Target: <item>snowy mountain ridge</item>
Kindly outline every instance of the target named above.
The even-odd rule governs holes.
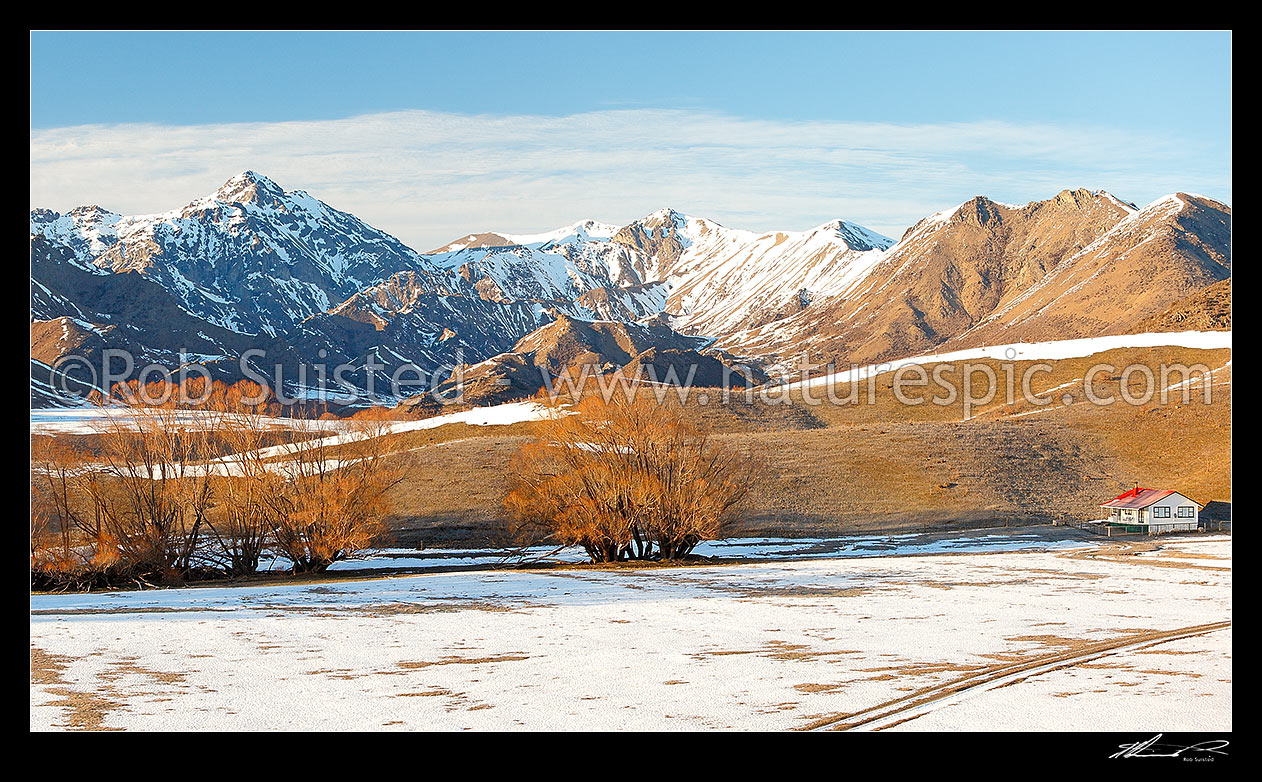
[[[1065,190],[1051,199],[1010,206],[980,196],[918,221],[897,241],[840,218],[803,231],[750,232],[663,208],[621,227],[589,219],[537,234],[474,233],[425,254],[300,190],[287,191],[264,175],[245,170],[213,193],[172,211],[127,217],[93,205],[63,213],[32,209],[32,359],[50,365],[74,347],[101,350],[120,341],[151,358],[169,357],[182,341],[195,353],[226,357],[260,341],[297,364],[320,352],[353,362],[384,354],[393,366],[413,362],[427,369],[494,357],[562,315],[588,321],[649,322],[713,340],[730,353],[776,365],[791,351],[822,350],[861,360],[903,355],[1008,329],[1053,338],[1078,337],[1096,321],[1075,324],[1062,313],[1084,295],[1105,301],[1132,280],[1164,275],[1166,288],[1138,293],[1143,301],[1108,328],[1124,328],[1169,306],[1179,297],[1229,276],[1230,208],[1200,197],[1174,193],[1140,209],[1104,191]],[[170,334],[157,333],[149,320],[170,324]],[[140,314],[169,313],[163,320]]]

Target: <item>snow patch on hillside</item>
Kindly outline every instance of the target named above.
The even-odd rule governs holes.
[[[1188,331],[1117,335],[1033,343],[1013,343],[922,355],[893,361],[867,365],[787,384],[789,388],[811,388],[832,383],[845,383],[895,371],[906,366],[986,359],[1016,361],[1050,361],[1083,357],[1121,348],[1142,348],[1172,346],[1206,350],[1217,349],[1232,349],[1232,331]]]

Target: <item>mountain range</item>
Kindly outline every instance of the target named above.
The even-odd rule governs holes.
[[[239,356],[252,349],[266,352],[252,364],[269,377],[280,367],[288,394],[310,393],[312,365],[356,367],[342,379],[359,401],[398,402],[384,393],[390,374],[409,364],[431,374],[429,387],[450,387],[457,364],[475,401],[509,398],[537,390],[540,367],[556,373],[584,364],[608,373],[697,366],[697,384],[712,384],[723,368],[742,364],[742,382],[759,383],[798,364],[803,354],[818,362],[864,363],[910,356],[930,349],[1188,328],[1230,328],[1230,207],[1207,198],[1178,192],[1141,208],[1103,191],[1071,190],[1017,207],[978,197],[918,221],[897,241],[841,219],[804,231],[749,232],[664,208],[622,227],[588,220],[541,234],[474,233],[422,253],[384,232],[301,191],[287,191],[261,174],[246,170],[211,195],[164,214],[125,217],[95,206],[31,212],[31,405],[68,404],[58,389],[59,362],[74,354],[98,366],[108,350],[127,350],[139,365],[198,362],[226,381],[240,378]]]

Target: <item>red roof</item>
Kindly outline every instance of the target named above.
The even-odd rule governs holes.
[[[1166,490],[1160,490],[1140,487],[1136,487],[1103,504],[1100,507],[1128,509],[1138,509],[1147,507],[1177,492]]]

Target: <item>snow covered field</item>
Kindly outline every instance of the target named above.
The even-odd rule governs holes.
[[[448,424],[462,423],[472,426],[496,426],[544,419],[548,414],[548,409],[534,402],[514,402],[494,406],[474,408],[423,419],[386,422],[386,431],[395,433],[433,429]],[[127,423],[134,417],[126,408],[85,407],[54,409],[32,409],[30,415],[31,434],[94,434],[110,428],[111,421]],[[306,420],[272,417],[263,420],[276,429],[296,429],[341,432],[328,438],[324,445],[335,445],[358,439],[354,434],[345,432],[351,426],[342,420]],[[195,410],[181,412],[180,422],[195,427],[199,420],[208,420],[219,415]],[[265,449],[267,455],[276,455],[284,452],[282,448]]]
[[[31,728],[220,729],[873,729],[1227,730],[1231,728],[1231,537],[1199,536],[1185,539],[1110,541],[1047,550],[970,553],[966,547],[906,557],[896,540],[877,556],[809,558],[749,564],[661,569],[452,572],[365,580],[83,595],[32,596]],[[753,551],[773,542],[741,544]]]
[[[522,422],[543,420],[552,414],[548,407],[529,401],[479,407],[415,420],[385,421],[381,427],[370,431],[356,430],[353,423],[345,420],[312,420],[265,416],[261,421],[269,428],[306,433],[310,438],[266,447],[248,453],[264,459],[295,455],[321,447],[330,448],[363,440],[367,437],[435,429],[446,425],[463,424],[469,426],[504,426]],[[32,435],[78,435],[97,434],[115,429],[138,428],[138,420],[134,412],[124,408],[79,407],[80,408],[31,411],[30,428]],[[185,468],[185,475],[204,474],[207,469],[222,475],[240,475],[244,454],[238,453],[215,459],[208,466],[194,465]],[[223,425],[215,422],[221,414],[188,409],[171,419],[181,426],[205,428]],[[326,460],[325,464],[338,465],[338,460]]]
[[[788,388],[819,387],[830,384],[855,382],[910,366],[986,359],[1014,361],[1052,361],[1084,357],[1115,349],[1175,346],[1206,350],[1232,348],[1232,331],[1185,331],[1116,335],[1031,343],[1012,343],[923,355],[876,364],[861,366],[788,384]]]

